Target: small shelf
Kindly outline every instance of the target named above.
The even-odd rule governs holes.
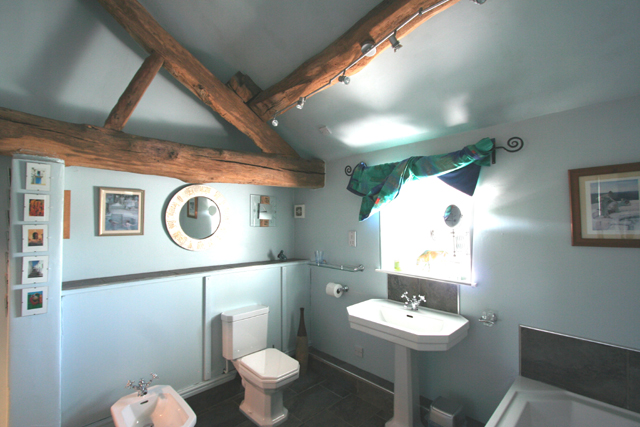
[[[309,262],[309,265],[320,267],[333,269],[350,272],[363,272],[365,267],[361,264],[357,266],[340,265],[336,265],[327,263],[321,263]]]

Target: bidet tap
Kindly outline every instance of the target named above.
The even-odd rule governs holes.
[[[407,300],[404,304],[404,308],[407,309],[414,311],[417,311],[419,306],[420,302],[426,302],[426,298],[424,296],[420,295],[419,294],[417,298],[415,295],[410,299],[408,296],[408,292],[405,291],[401,296],[401,298],[405,298]]]
[[[130,388],[138,391],[138,396],[143,396],[147,394],[149,385],[151,384],[154,379],[158,377],[155,373],[151,373],[151,379],[147,382],[146,382],[141,378],[138,383],[137,385],[133,382],[130,379],[126,384],[125,388]]]

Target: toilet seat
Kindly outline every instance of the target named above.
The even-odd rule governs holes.
[[[274,389],[282,386],[298,378],[299,372],[299,365],[298,361],[276,349],[272,348],[268,348],[237,359],[237,367],[239,372],[242,377],[252,382],[257,386],[264,389]]]

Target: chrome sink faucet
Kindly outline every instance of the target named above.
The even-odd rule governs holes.
[[[133,382],[130,379],[126,384],[125,388],[130,388],[138,391],[138,396],[144,396],[148,393],[148,388],[154,379],[158,377],[155,373],[151,373],[151,379],[147,382],[146,382],[141,378],[138,383],[137,385]]]
[[[407,300],[404,304],[404,308],[407,309],[414,311],[417,311],[419,306],[420,302],[426,302],[426,300],[425,296],[420,295],[419,294],[417,298],[415,295],[410,299],[408,296],[408,292],[405,291],[401,296],[401,298],[405,298]]]

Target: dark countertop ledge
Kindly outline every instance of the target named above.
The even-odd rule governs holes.
[[[306,259],[290,259],[285,261],[268,261],[250,262],[220,265],[189,268],[173,270],[148,272],[144,273],[133,274],[105,277],[66,281],[62,283],[62,291],[66,291],[87,288],[142,281],[162,279],[190,275],[243,268],[267,266],[283,266],[301,264],[306,264],[310,261]]]

